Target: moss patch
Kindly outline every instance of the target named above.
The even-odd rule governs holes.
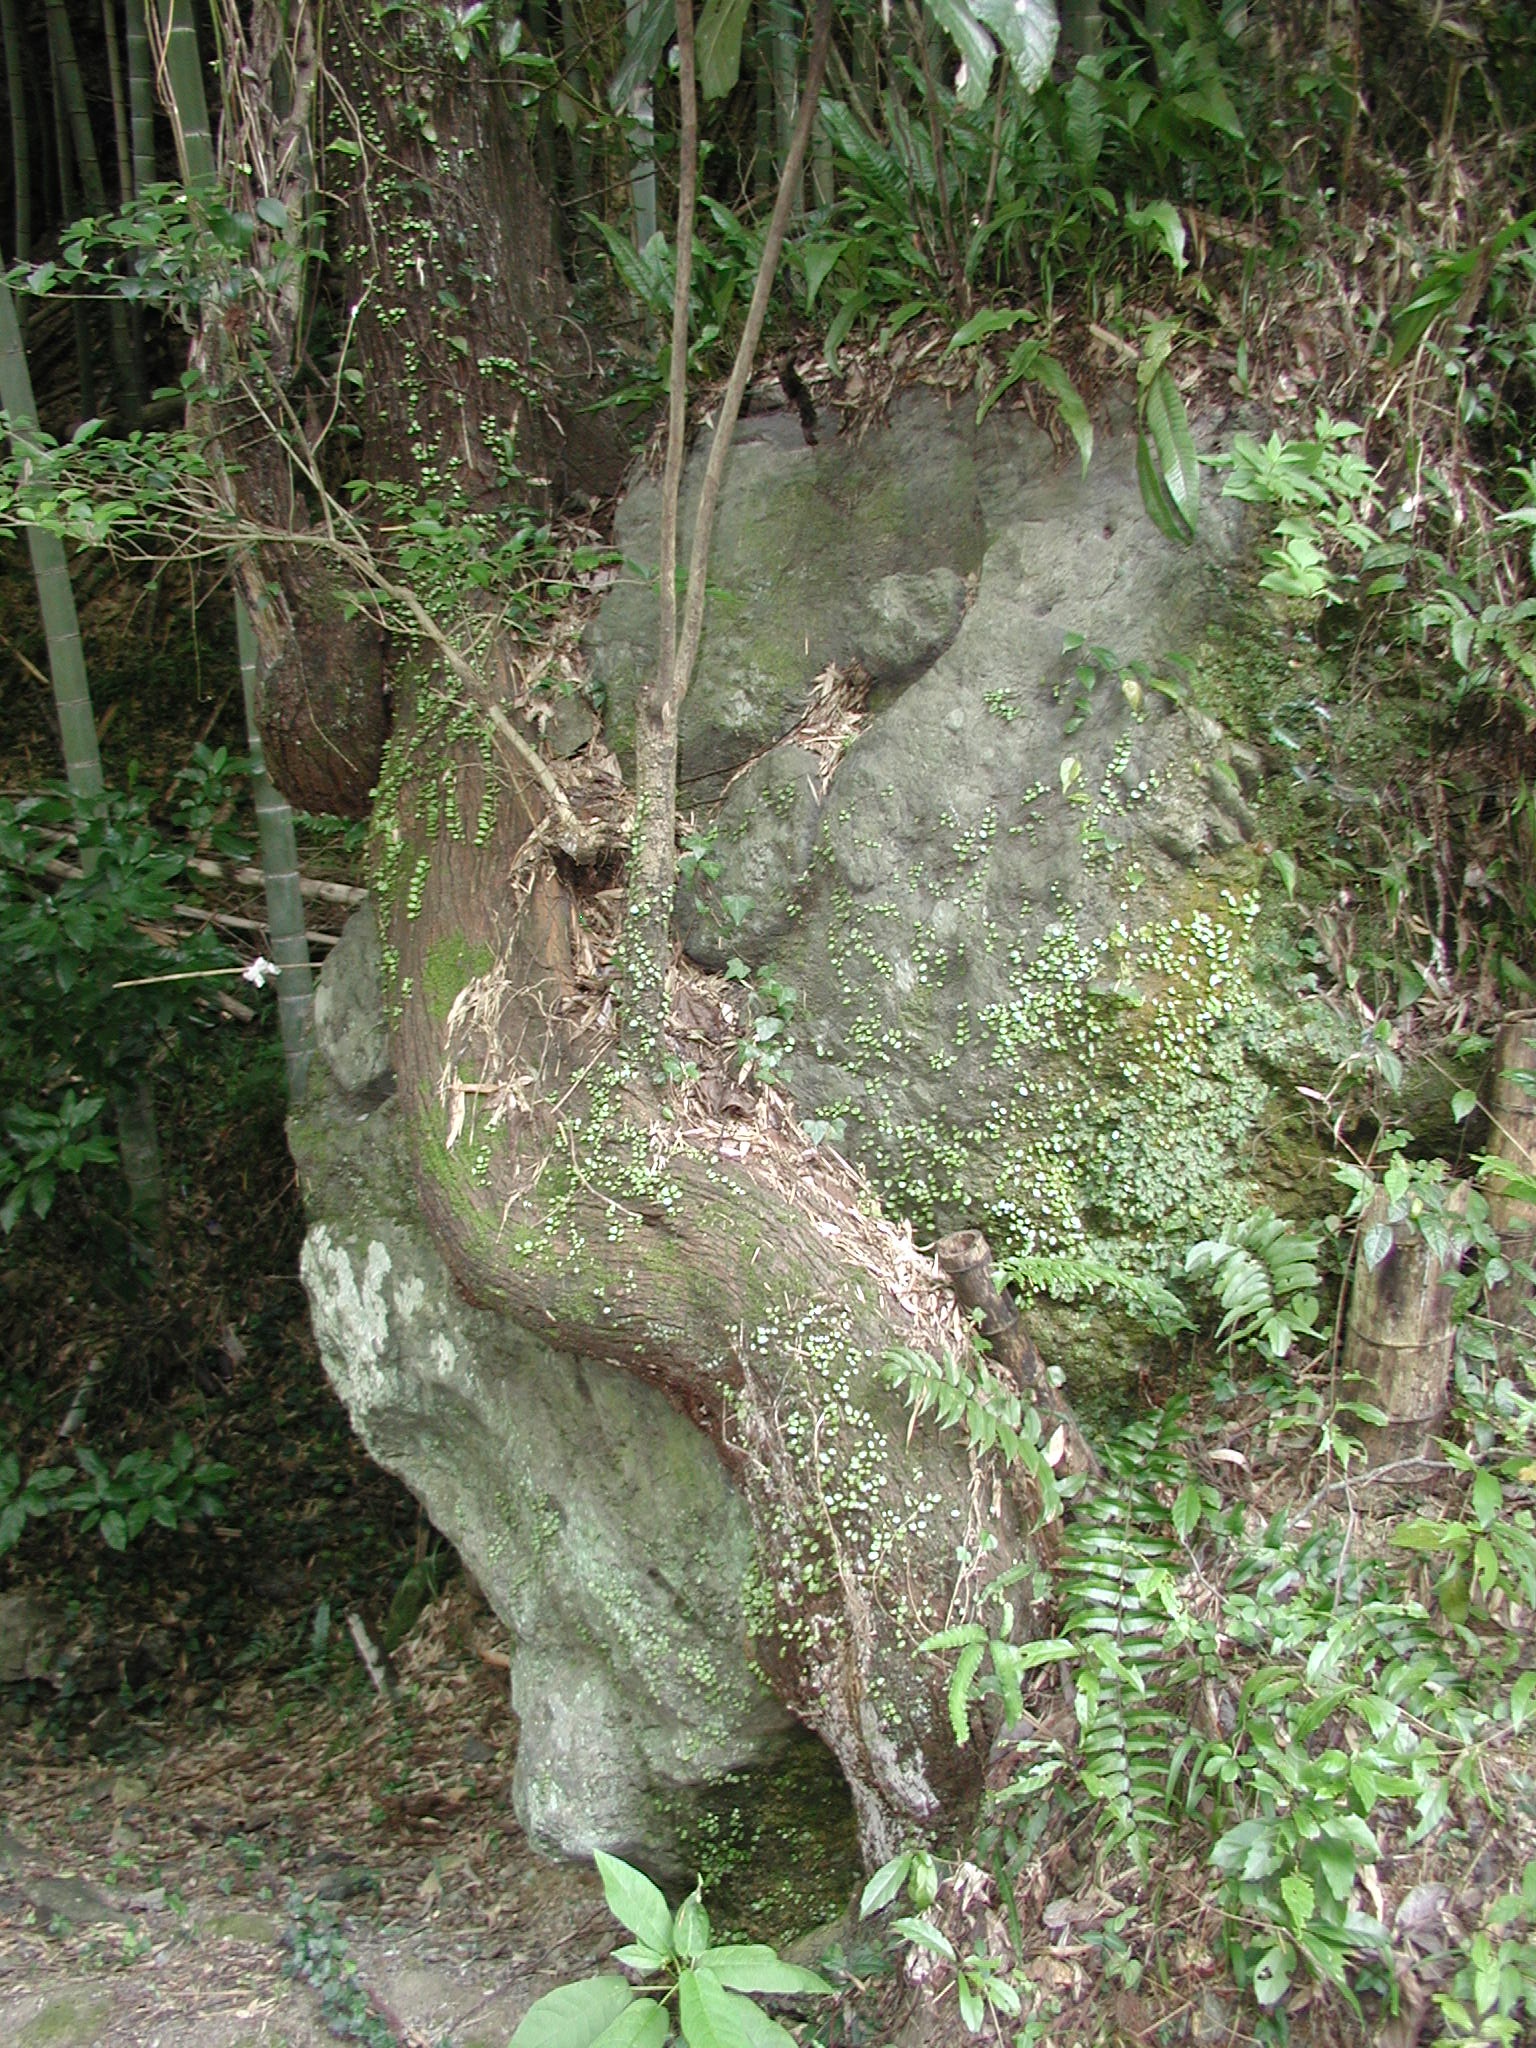
[[[470,945],[459,932],[451,932],[435,939],[427,950],[423,976],[425,997],[430,1015],[437,1024],[444,1023],[458,994],[473,980],[487,973],[492,965],[491,949],[484,944]]]

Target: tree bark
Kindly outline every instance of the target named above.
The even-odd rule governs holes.
[[[961,1436],[918,1424],[882,1370],[887,1348],[966,1349],[970,1333],[934,1272],[879,1215],[852,1173],[800,1139],[791,1118],[765,1098],[749,1120],[713,1114],[699,1097],[661,1090],[624,1058],[607,985],[580,979],[578,936],[606,914],[601,882],[554,851],[550,795],[521,752],[504,750],[517,638],[508,625],[433,585],[429,560],[416,590],[446,638],[426,648],[385,639],[378,658],[395,716],[375,803],[378,907],[400,1118],[413,1147],[422,1210],[466,1296],[536,1330],[555,1347],[645,1376],[709,1436],[748,1500],[758,1538],[751,1653],[780,1697],[828,1743],[849,1779],[867,1857],[878,1863],[913,1838],[944,1839],[969,1823],[981,1792],[981,1758],[952,1740],[946,1663],[919,1648],[1029,1545],[1022,1514],[1002,1476],[978,1465]],[[364,366],[362,475],[454,506],[462,534],[530,499],[613,482],[615,442],[603,416],[578,412],[585,363],[572,349],[547,221],[520,132],[477,59],[461,65],[429,18],[395,11],[365,49],[338,26],[326,67],[340,88],[331,139],[358,148],[353,182],[330,199],[344,238],[351,360]],[[674,842],[645,805],[672,803],[673,751],[654,756],[639,798],[643,831],[657,831],[658,875],[670,876]],[[704,561],[696,550],[669,688],[692,670],[702,615]],[[322,723],[375,686],[338,662]],[[745,374],[739,373],[719,420],[722,464]],[[468,1088],[480,1110],[475,1145],[457,1142]],[[268,766],[293,795],[292,764],[271,742]],[[819,0],[816,41],[824,62],[830,1]],[[664,972],[657,992],[656,1037],[665,1045]],[[285,625],[303,643],[307,616],[291,606]],[[231,487],[252,490],[253,448]],[[612,793],[589,762],[588,796]],[[671,885],[660,898],[663,950]]]

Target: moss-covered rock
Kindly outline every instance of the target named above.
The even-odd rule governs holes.
[[[323,1058],[289,1127],[310,1220],[301,1263],[323,1362],[371,1455],[406,1482],[457,1549],[514,1636],[510,1690],[521,1723],[514,1789],[519,1816],[535,1845],[564,1856],[605,1848],[687,1875],[728,1785],[732,1803],[751,1805],[754,1784],[793,1755],[792,1724],[747,1663],[743,1590],[753,1552],[749,1516],[709,1442],[654,1389],[622,1371],[558,1354],[499,1315],[470,1306],[459,1294],[418,1213],[399,1101],[347,1093]],[[380,1002],[377,981],[348,972],[346,1003]]]
[[[1264,615],[1247,625],[1233,505],[1207,505],[1201,545],[1182,550],[1157,533],[1140,505],[1131,432],[1102,436],[1086,479],[1019,415],[993,414],[984,425],[913,398],[891,426],[840,455],[849,502],[880,501],[893,465],[903,472],[903,502],[932,503],[934,553],[953,543],[956,480],[969,480],[982,539],[973,600],[956,637],[898,692],[879,693],[832,774],[790,737],[740,775],[713,816],[715,879],[680,891],[684,945],[713,969],[734,954],[796,989],[795,1047],[784,1068],[801,1112],[837,1126],[892,1208],[926,1232],[981,1225],[999,1254],[1108,1260],[1145,1275],[1176,1265],[1192,1240],[1312,1176],[1296,1155],[1297,1083],[1319,1085],[1352,1043],[1332,1009],[1296,997],[1267,959],[1286,902],[1264,848],[1262,760],[1231,726],[1251,676],[1267,674]],[[719,576],[723,594],[800,588],[829,557],[825,533],[775,520],[734,530]],[[1059,1301],[1047,1313],[1059,1360],[1083,1389],[1139,1363],[1129,1325],[1086,1318]],[[835,653],[818,614],[804,615],[811,671]],[[721,681],[706,651],[695,688],[706,707]],[[748,448],[735,474],[756,474]]]

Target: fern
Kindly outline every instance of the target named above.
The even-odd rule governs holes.
[[[1061,1513],[1063,1489],[1051,1466],[1051,1445],[1042,1445],[1041,1419],[1036,1408],[981,1365],[974,1371],[947,1354],[941,1361],[903,1346],[886,1351],[882,1367],[888,1380],[908,1392],[914,1422],[930,1411],[944,1427],[963,1427],[972,1446],[980,1452],[998,1451],[1008,1463],[1020,1466],[1033,1482],[1041,1502],[1041,1523],[1053,1522]]]
[[[1076,1679],[1075,1709],[1079,1725],[1078,1774],[1082,1787],[1110,1819],[1109,1850],[1127,1849],[1142,1870],[1149,1864],[1149,1831],[1169,1824],[1168,1763],[1185,1731],[1185,1717],[1171,1694],[1173,1666],[1168,1647],[1169,1617],[1159,1591],[1170,1582],[1178,1551],[1165,1499],[1177,1497],[1188,1479],[1176,1432],[1183,1405],[1176,1402],[1124,1429],[1106,1448],[1107,1482],[1075,1504],[1066,1523],[1058,1572],[1061,1635],[1076,1644],[1082,1660]]]
[[[1227,1339],[1229,1348],[1249,1344],[1272,1362],[1285,1358],[1297,1336],[1315,1331],[1319,1310],[1318,1238],[1297,1230],[1265,1207],[1221,1238],[1204,1240],[1187,1253],[1185,1274],[1208,1277],[1223,1313],[1217,1335]]]
[[[1024,1291],[1046,1294],[1051,1300],[1068,1302],[1104,1295],[1121,1302],[1137,1319],[1163,1336],[1189,1325],[1184,1306],[1162,1281],[1133,1273],[1111,1262],[1082,1254],[1017,1254],[1003,1261],[1001,1269],[1010,1283]]]

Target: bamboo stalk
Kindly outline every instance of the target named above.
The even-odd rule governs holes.
[[[26,107],[26,88],[21,29],[17,0],[0,0],[0,40],[3,44],[13,171],[14,226],[13,259],[21,264],[31,260],[31,170],[29,126]]]
[[[103,784],[96,731],[75,604],[63,544],[57,535],[29,524],[27,538],[44,626],[67,780],[74,794],[87,798],[101,795]],[[0,275],[0,400],[9,416],[13,446],[23,453],[37,425],[35,403],[10,287]]]
[[[257,714],[257,652],[254,630],[243,598],[235,599],[238,647],[268,919],[274,961],[281,970],[277,987],[278,1024],[284,1051],[290,1100],[302,1098],[312,1051],[313,978],[306,940],[304,909],[292,812],[267,777]]]
[[[45,13],[55,75],[87,211],[99,216],[109,211],[94,133],[91,125],[75,43],[64,0],[45,0]],[[114,293],[107,302],[109,344],[115,394],[119,409],[130,425],[137,425],[142,401],[135,374],[127,304]]]

